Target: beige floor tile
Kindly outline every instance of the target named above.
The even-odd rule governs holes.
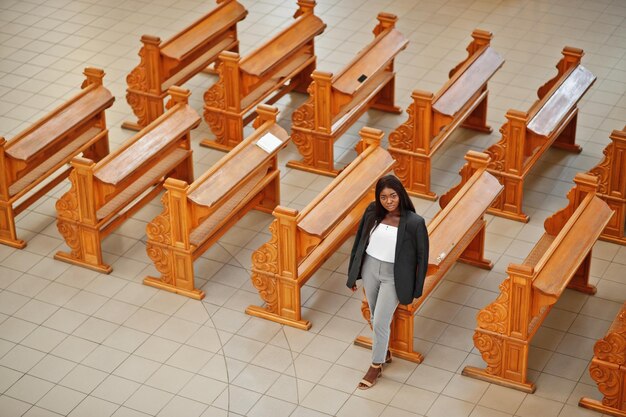
[[[494,409],[503,412],[512,414],[516,412],[527,394],[519,391],[513,390],[507,388],[491,384],[481,399],[478,404],[488,408]]]

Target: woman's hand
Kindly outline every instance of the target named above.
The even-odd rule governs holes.
[[[356,292],[357,290],[357,286],[355,283],[351,288],[352,292]]]

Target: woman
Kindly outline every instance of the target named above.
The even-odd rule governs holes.
[[[429,241],[424,219],[415,213],[415,209],[402,183],[394,175],[387,175],[378,180],[375,190],[376,199],[366,209],[361,220],[351,253],[347,285],[354,292],[357,288],[356,281],[362,278],[370,311],[370,321],[373,331],[372,364],[358,386],[359,389],[367,389],[374,385],[382,373],[382,363],[391,361],[391,355],[388,349],[391,319],[398,304],[410,304],[414,299],[421,296],[428,263]]]

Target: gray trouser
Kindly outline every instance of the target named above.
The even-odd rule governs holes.
[[[366,254],[362,269],[362,274],[363,283],[370,310],[370,317],[373,330],[372,363],[380,364],[384,362],[389,343],[390,331],[390,326],[395,310],[399,303],[396,292],[394,278],[394,264],[378,260]]]

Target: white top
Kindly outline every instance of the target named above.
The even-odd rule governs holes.
[[[380,224],[375,227],[370,236],[369,242],[366,251],[367,254],[381,261],[385,262],[394,263],[395,259],[395,252],[397,236],[397,227],[384,224]]]

